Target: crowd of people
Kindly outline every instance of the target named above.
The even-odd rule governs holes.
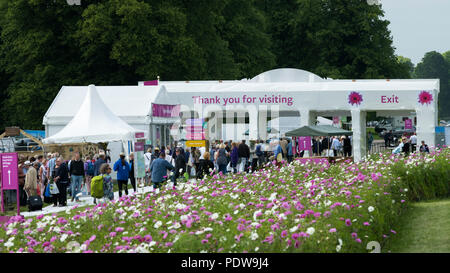
[[[209,148],[199,147],[183,148],[182,144],[159,147],[150,147],[144,155],[146,173],[144,183],[158,189],[164,182],[172,181],[175,187],[180,179],[201,178],[219,173],[225,174],[229,173],[250,172],[257,170],[270,162],[292,161],[294,157],[294,149],[298,144],[287,138],[281,138],[277,140],[267,141],[258,140],[251,149],[245,140],[238,142],[218,140],[211,144]],[[134,170],[134,156],[131,152],[128,162],[124,153],[120,153],[120,158],[110,167],[110,160],[102,150],[100,153],[92,157],[88,156],[82,158],[79,152],[74,152],[71,158],[67,160],[57,153],[48,153],[45,157],[41,155],[36,158],[19,157],[18,173],[19,177],[19,195],[21,204],[27,204],[27,197],[39,195],[47,203],[51,203],[55,206],[67,206],[67,196],[69,190],[71,202],[80,202],[80,195],[91,195],[91,179],[96,176],[103,176],[103,196],[111,201],[114,197],[113,186],[111,175],[112,170],[116,172],[119,197],[121,197],[123,191],[128,196],[128,180],[136,193],[136,180]],[[341,136],[312,138],[312,156],[351,156],[352,148],[352,137]],[[397,154],[402,153],[406,155],[416,150],[417,137],[414,133],[409,139],[404,135],[399,144],[391,153]],[[428,147],[423,140],[419,152],[430,152]],[[50,185],[56,185],[58,193],[49,193]],[[373,137],[368,136],[369,149]],[[298,156],[302,157],[306,154],[302,151]],[[94,197],[94,203],[98,202]]]
[[[19,200],[21,204],[27,204],[28,197],[35,196],[40,196],[45,203],[53,203],[54,206],[62,207],[67,205],[67,201],[68,193],[72,202],[80,202],[80,197],[84,194],[88,196],[91,195],[91,181],[93,177],[102,175],[103,179],[103,184],[104,196],[111,200],[114,198],[113,183],[111,176],[110,158],[101,150],[100,153],[91,158],[89,155],[82,159],[79,152],[73,152],[72,157],[68,160],[64,159],[59,153],[48,153],[46,156],[40,155],[36,158],[19,156],[18,168],[19,190]],[[136,192],[136,180],[134,174],[134,163],[133,154],[130,154],[129,162],[125,160],[125,155],[121,153],[120,158],[114,165],[114,169],[117,173],[117,180],[119,191],[119,196],[122,196],[122,190],[128,195],[128,181],[130,181],[133,188]],[[53,189],[51,194],[52,185],[55,185],[57,189]],[[12,194],[8,199],[14,199]]]

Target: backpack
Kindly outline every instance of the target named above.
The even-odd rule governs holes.
[[[95,198],[102,198],[104,194],[103,189],[103,177],[104,176],[100,175],[92,178],[91,183],[91,196]]]
[[[261,145],[260,144],[256,146],[256,149],[255,154],[258,156],[264,155],[263,154],[261,150]]]
[[[94,164],[92,162],[88,162],[87,170],[86,174],[87,172],[87,175],[92,176],[94,175]]]

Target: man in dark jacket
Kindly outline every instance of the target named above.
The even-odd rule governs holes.
[[[76,202],[80,202],[79,198],[77,195],[81,190],[81,184],[83,180],[84,174],[84,162],[80,159],[80,155],[77,151],[75,154],[75,159],[71,161],[70,165],[71,187],[72,202],[76,199]]]
[[[180,147],[179,146],[176,150],[175,169],[175,173],[172,179],[173,182],[176,187],[178,177],[179,178],[183,176],[186,170],[186,161],[184,155],[184,153]]]
[[[238,147],[238,153],[240,162],[240,166],[239,171],[241,172],[246,171],[246,168],[248,160],[250,156],[250,150],[247,144],[245,144],[245,140],[242,140],[241,144]]]
[[[55,195],[54,196],[54,206],[56,207],[58,200],[59,202],[59,207],[66,206],[67,204],[67,185],[69,181],[69,171],[66,163],[64,162],[62,157],[59,157],[56,161],[56,165],[54,173],[54,180],[56,183],[57,187],[59,191],[59,194]]]
[[[94,166],[94,176],[96,176],[100,175],[100,168],[102,164],[106,163],[105,159],[105,155],[104,154],[100,154],[98,159],[95,161]]]

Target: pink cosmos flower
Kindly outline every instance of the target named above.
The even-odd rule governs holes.
[[[348,98],[348,102],[353,105],[358,104],[356,105],[360,105],[363,100],[363,98],[361,94],[357,92],[351,92]]]
[[[345,222],[346,226],[351,226],[352,224],[351,220],[350,219],[346,219]]]
[[[336,232],[336,228],[332,228],[328,231],[331,233],[332,233]]]
[[[370,225],[369,222],[364,222],[363,225],[365,226],[369,226]]]
[[[357,237],[357,233],[353,232],[351,235],[353,239],[356,239]]]
[[[432,100],[433,102],[433,98],[432,94],[426,91],[422,91],[419,95],[419,103],[423,104],[421,105],[427,104],[431,104]]]
[[[114,230],[117,232],[123,232],[124,230],[124,228],[122,227],[118,227]]]

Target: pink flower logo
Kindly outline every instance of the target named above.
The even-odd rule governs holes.
[[[351,92],[348,98],[350,104],[355,105],[355,104],[360,105],[363,100],[362,95],[360,93],[356,92]]]
[[[433,98],[432,94],[426,91],[422,91],[419,95],[419,103],[423,104],[421,105],[427,104],[431,104],[432,100],[433,102]]]

